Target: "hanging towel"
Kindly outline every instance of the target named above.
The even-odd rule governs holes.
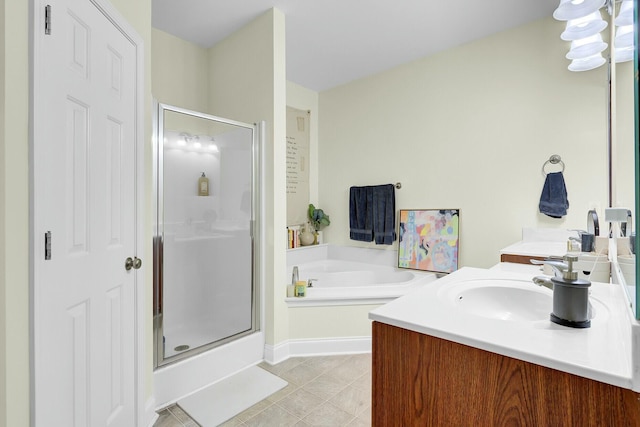
[[[554,218],[560,218],[566,215],[569,204],[565,183],[562,172],[556,172],[552,173],[547,173],[539,204],[539,211],[548,216]]]
[[[373,212],[372,208],[373,200],[373,192],[371,187],[354,187],[350,188],[349,214],[350,234],[350,239],[358,241],[369,242],[373,241]]]
[[[386,184],[372,187],[373,197],[373,235],[376,244],[381,244],[390,245],[396,240],[395,223],[395,192],[393,184]]]

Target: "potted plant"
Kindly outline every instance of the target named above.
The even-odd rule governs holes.
[[[330,224],[330,220],[329,215],[325,214],[323,210],[315,207],[313,204],[309,204],[308,211],[308,216],[310,223],[313,228],[312,232],[314,236],[314,244],[317,244],[317,231],[319,231]]]

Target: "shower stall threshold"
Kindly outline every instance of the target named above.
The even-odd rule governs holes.
[[[154,372],[154,393],[157,409],[161,409],[183,398],[225,378],[262,361],[264,354],[264,333],[259,331],[224,345],[157,369]]]

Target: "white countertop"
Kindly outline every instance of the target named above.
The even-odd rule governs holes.
[[[488,270],[465,267],[418,290],[371,311],[368,317],[375,321],[455,342],[595,380],[629,389],[633,388],[631,316],[627,307],[627,299],[619,285],[592,283],[590,300],[597,311],[589,329],[578,329],[558,325],[547,319],[527,322],[495,319],[473,315],[447,304],[442,303],[459,283],[476,279],[521,280],[524,287],[535,274],[497,269]],[[532,287],[543,292],[552,291],[531,283]]]
[[[500,254],[508,254],[537,257],[557,257],[562,258],[567,252],[567,246],[566,241],[557,242],[551,241],[522,241],[506,247],[500,250]]]

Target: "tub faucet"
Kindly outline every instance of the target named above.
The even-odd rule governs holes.
[[[295,286],[299,278],[299,275],[298,266],[294,266],[293,268],[292,275],[292,280],[291,284]]]
[[[308,288],[313,287],[313,282],[319,280],[317,279],[308,279],[307,286]]]

